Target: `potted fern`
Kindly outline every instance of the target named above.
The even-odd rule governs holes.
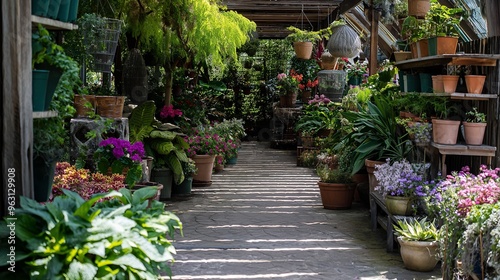
[[[405,267],[410,270],[419,271],[432,271],[436,266],[438,259],[436,255],[438,247],[438,242],[439,232],[433,222],[429,221],[425,218],[407,218],[409,219],[399,220],[394,228],[398,237],[398,241],[401,247],[400,251]]]

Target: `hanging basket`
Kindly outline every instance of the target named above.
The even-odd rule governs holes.
[[[88,67],[91,69],[98,72],[111,72],[111,66],[113,63],[119,37],[120,37],[121,27],[122,21],[117,19],[105,18],[96,17],[98,18],[93,21],[85,22],[82,27],[84,31],[84,42],[87,52],[93,56],[93,63]]]
[[[313,47],[313,43],[311,42],[294,42],[293,45],[295,53],[297,57],[298,58],[308,60],[311,58],[312,54]]]
[[[350,27],[346,25],[341,25],[333,28],[333,32],[327,44],[327,48],[332,56],[337,57],[346,57],[351,58],[356,56],[360,53],[362,45],[361,46],[361,41],[357,33]]]

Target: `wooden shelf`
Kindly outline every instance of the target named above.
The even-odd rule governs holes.
[[[438,55],[412,59],[396,62],[395,64],[399,69],[404,70],[415,68],[421,68],[434,66],[449,65],[465,65],[488,66],[496,66],[499,59],[500,61],[500,55],[496,54],[446,54],[442,55]]]
[[[33,112],[33,118],[35,119],[44,118],[48,118],[55,117],[59,114],[58,113],[57,111],[44,111],[40,112]]]
[[[491,99],[495,99],[499,97],[495,94],[485,94],[463,93],[429,93],[409,92],[405,92],[402,94],[417,94],[427,96],[446,97],[450,97],[451,99],[460,100],[483,100],[485,101]]]
[[[78,29],[78,25],[76,25],[72,23],[64,22],[48,18],[38,16],[34,15],[31,15],[32,25],[35,29],[37,24],[42,24],[46,29],[51,30],[74,30]]]

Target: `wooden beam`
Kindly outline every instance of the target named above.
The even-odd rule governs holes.
[[[377,73],[378,67],[377,54],[378,56],[378,32],[379,16],[379,12],[374,9],[374,0],[370,0],[370,5],[371,21],[370,44],[369,70],[369,75],[373,75],[373,74]]]
[[[329,16],[322,21],[320,25],[320,29],[328,27],[332,22],[338,19],[340,15],[345,13],[347,12],[359,4],[362,0],[345,0],[340,3],[336,9],[331,12]]]
[[[0,21],[2,70],[1,71],[2,80],[0,85],[2,89],[2,130],[3,134],[2,141],[2,199],[0,203],[0,209],[2,217],[8,214],[8,198],[15,190],[16,207],[19,207],[19,196],[23,195],[30,198],[34,198],[32,174],[32,129],[33,125],[31,91],[32,93],[31,54],[31,0],[19,0],[17,1],[1,1],[0,6],[1,17]],[[8,185],[7,178],[11,178],[15,174],[13,185]]]

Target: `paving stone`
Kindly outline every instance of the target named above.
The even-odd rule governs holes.
[[[398,252],[388,253],[385,248],[385,233],[382,228],[375,231],[370,230],[369,206],[356,202],[350,210],[327,210],[322,207],[316,176],[313,169],[296,166],[295,151],[270,149],[269,143],[253,142],[244,142],[236,165],[227,166],[222,172],[213,175],[212,186],[193,188],[193,195],[185,199],[167,201],[167,209],[177,214],[183,223],[184,237],[177,236],[174,244],[177,251],[172,267],[173,279],[260,279],[314,280],[331,279],[441,279],[439,265],[431,272],[415,272],[405,269]]]

